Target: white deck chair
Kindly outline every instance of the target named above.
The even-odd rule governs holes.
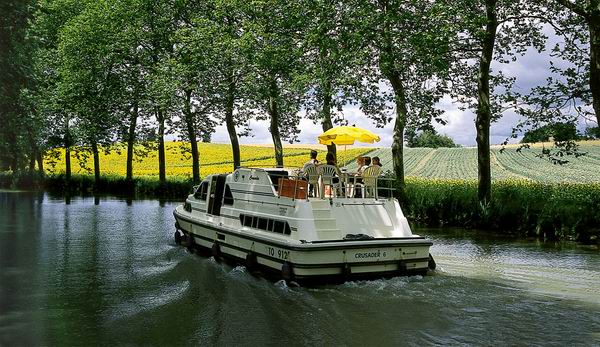
[[[318,167],[321,178],[320,197],[324,199],[325,186],[329,185],[332,187],[332,191],[336,191],[335,192],[336,197],[341,186],[341,173],[336,166],[332,165],[322,165]],[[335,183],[333,181],[335,175],[337,175],[338,181],[339,182]]]
[[[363,171],[362,177],[363,183],[356,184],[356,186],[360,186],[362,187],[361,191],[362,197],[366,197],[371,196],[378,198],[377,185],[378,177],[382,171],[380,166],[374,165],[376,166],[370,166]]]
[[[313,196],[319,196],[319,173],[317,167],[313,164],[309,165],[307,165],[304,170],[304,177],[306,177],[308,181],[309,185],[313,187]]]

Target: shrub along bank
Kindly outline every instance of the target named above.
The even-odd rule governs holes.
[[[584,242],[598,242],[600,235],[600,184],[540,183],[524,180],[509,180],[493,182],[492,201],[486,206],[480,206],[477,199],[477,182],[465,180],[426,179],[409,177],[406,181],[407,199],[402,203],[405,214],[411,221],[428,226],[451,226],[497,230],[527,237],[533,236],[546,239],[572,239]],[[133,197],[149,197],[166,198],[183,200],[189,192],[192,185],[191,179],[181,177],[170,177],[165,184],[161,184],[157,177],[137,177],[129,183],[123,176],[102,176],[100,182],[95,186],[92,175],[73,175],[68,183],[64,175],[50,175],[42,177],[36,173],[13,174],[0,171],[0,188],[11,189],[46,190],[53,193],[88,194],[108,194]]]
[[[523,180],[510,180],[493,182],[492,201],[486,206],[480,206],[477,197],[477,181],[409,178],[407,182],[407,198],[403,205],[405,213],[410,220],[430,226],[456,226],[499,230],[524,236],[532,236],[548,239],[572,239],[584,242],[597,242],[600,235],[600,184],[578,184],[564,183],[546,184]]]
[[[70,180],[67,180],[64,174],[54,174],[42,176],[37,173],[27,173],[13,174],[0,171],[0,188],[9,189],[44,190],[53,193],[78,195],[76,194],[106,194],[133,197],[151,197],[175,199],[183,199],[188,195],[193,184],[191,179],[177,176],[169,178],[163,185],[157,177],[149,176],[139,176],[128,182],[124,176],[114,175],[103,175],[96,184],[92,175],[72,175]]]

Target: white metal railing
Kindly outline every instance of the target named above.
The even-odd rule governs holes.
[[[363,176],[356,174],[341,170],[341,176],[334,176],[338,181],[335,185],[330,181],[328,185],[323,179],[323,175],[319,174],[317,184],[311,183],[305,175],[300,174],[299,170],[291,174],[282,174],[262,168],[258,168],[242,167],[245,169],[264,171],[271,180],[271,184],[253,183],[256,186],[267,186],[275,188],[277,198],[282,196],[283,187],[279,186],[279,178],[287,179],[294,181],[292,193],[284,192],[284,196],[291,197],[293,200],[298,199],[304,200],[317,199],[322,199],[335,197],[340,198],[373,198],[377,199],[384,198],[393,198],[395,189],[395,178],[380,176],[375,177],[371,176]],[[306,182],[306,189],[305,194],[300,191],[305,188],[302,182]],[[329,192],[324,188],[329,187]],[[286,171],[284,168],[279,170]]]

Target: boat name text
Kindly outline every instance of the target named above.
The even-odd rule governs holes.
[[[375,251],[369,252],[363,252],[355,253],[354,257],[357,259],[375,258],[386,257],[386,251],[382,252],[379,250]]]

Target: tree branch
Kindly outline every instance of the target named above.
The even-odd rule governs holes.
[[[587,19],[588,19],[589,15],[585,10],[569,0],[556,0],[558,3],[564,6],[573,12]]]

